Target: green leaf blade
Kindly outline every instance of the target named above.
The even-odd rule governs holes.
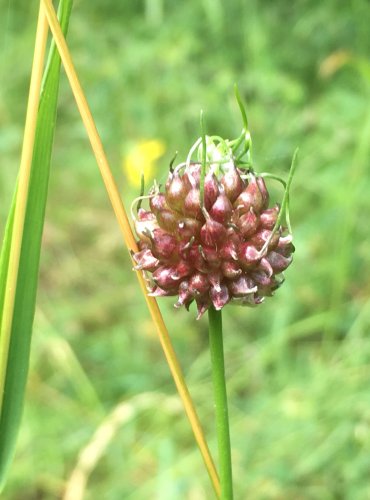
[[[38,280],[42,235],[44,222],[50,170],[50,164],[56,119],[60,69],[60,57],[53,42],[52,42],[44,75],[38,115],[25,220],[20,257],[8,355],[6,365],[4,389],[0,419],[0,492],[4,485],[7,472],[14,454],[17,436],[20,425],[29,364],[30,349]],[[9,263],[10,246],[16,197],[15,195],[9,214],[0,260],[0,320],[2,314],[5,292],[5,286]],[[67,32],[72,5],[72,0],[61,0],[59,8],[60,22],[64,33]]]
[[[15,203],[17,191],[16,188],[13,198],[9,213],[4,235],[3,244],[1,249],[0,260],[0,304],[1,306],[4,302],[6,283],[8,271],[9,258],[10,254],[11,239],[12,235],[14,218],[15,208]],[[0,324],[1,324],[3,312],[3,308],[1,307],[0,310]]]

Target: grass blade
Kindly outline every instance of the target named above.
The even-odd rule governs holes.
[[[84,124],[106,188],[114,211],[126,244],[129,250],[134,252],[138,251],[136,241],[131,229],[129,221],[113,176],[98,132],[71,58],[68,48],[56,18],[53,6],[50,0],[42,0],[45,7],[47,17],[56,43],[79,110]],[[148,296],[145,283],[141,272],[136,273],[149,310],[157,330],[158,336],[177,389],[182,400],[183,404],[216,494],[220,496],[220,485],[216,469],[211,455],[198,417],[189,392],[177,357],[172,345],[169,334],[156,301],[153,297]]]
[[[4,235],[3,244],[1,249],[0,260],[0,304],[4,303],[6,284],[8,272],[8,267],[10,252],[10,248],[13,226],[14,219],[15,205],[17,191],[16,189],[14,195],[9,213]],[[0,310],[0,324],[1,326],[3,312],[2,307]]]
[[[29,100],[17,193],[10,211],[0,261],[0,317],[1,321],[0,346],[0,489],[4,486],[6,474],[13,455],[22,413],[24,395],[28,371],[32,325],[34,316],[41,243],[47,194],[51,153],[56,115],[57,96],[59,84],[60,59],[53,43],[52,44],[40,95],[41,80],[44,63],[48,26],[41,2],[37,32]],[[72,0],[61,0],[60,11],[62,28],[66,31],[72,4]]]

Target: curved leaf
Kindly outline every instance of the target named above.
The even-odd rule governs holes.
[[[0,489],[4,486],[6,474],[13,456],[22,414],[24,396],[29,364],[30,348],[38,279],[41,244],[48,188],[51,154],[55,127],[60,68],[60,57],[52,41],[44,76],[40,99],[26,209],[16,287],[14,307],[12,316],[9,349],[6,355],[1,358],[5,365],[0,368],[5,377],[3,385],[4,389],[1,402],[0,429]],[[0,319],[1,319],[4,302],[6,278],[9,270],[9,256],[15,204],[20,201],[15,197],[9,216],[0,261]],[[61,0],[59,8],[61,26],[66,34],[73,0]]]

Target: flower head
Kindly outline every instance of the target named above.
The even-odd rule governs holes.
[[[145,140],[138,142],[129,150],[123,161],[123,165],[122,166],[125,173],[130,184],[136,187],[140,186],[141,175],[143,175],[147,178],[153,176],[156,162],[165,152],[165,146],[162,141],[155,139]]]
[[[140,251],[133,256],[136,263],[136,269],[147,273],[149,293],[153,296],[178,296],[175,307],[185,306],[187,310],[194,300],[198,309],[198,319],[211,305],[218,311],[230,302],[250,306],[259,305],[283,283],[282,272],[291,264],[294,249],[291,232],[281,221],[288,196],[284,196],[283,205],[270,206],[268,190],[263,176],[256,173],[250,165],[250,135],[244,130],[241,138],[231,141],[209,137],[197,140],[186,161],[170,171],[163,191],[155,184],[146,197],[142,196],[138,200],[148,199],[148,209],[139,208],[134,218]],[[198,149],[198,160],[192,161],[192,155]],[[241,146],[243,152],[237,156],[237,151]]]

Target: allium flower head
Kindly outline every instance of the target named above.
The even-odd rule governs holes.
[[[150,296],[178,296],[175,307],[185,306],[188,310],[193,300],[197,304],[198,318],[212,305],[218,311],[230,302],[250,306],[261,304],[267,296],[271,296],[283,281],[282,273],[291,263],[294,249],[291,232],[282,222],[283,210],[289,195],[286,189],[282,205],[277,204],[270,206],[269,195],[264,176],[255,172],[250,163],[250,136],[245,128],[241,137],[233,141],[212,137],[199,138],[191,150],[187,160],[170,170],[164,188],[154,185],[147,196],[138,197],[139,205],[134,220],[140,251],[133,255],[137,269],[146,272]],[[142,200],[149,200],[147,209],[141,208]],[[191,159],[197,149],[199,155],[195,161]]]

